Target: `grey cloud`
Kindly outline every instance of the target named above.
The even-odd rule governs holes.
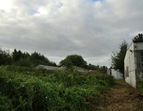
[[[140,12],[143,8],[141,4],[143,3],[142,1],[138,1],[137,3],[133,0],[120,1],[116,0],[108,0],[93,2],[90,0],[74,0],[70,1],[64,0],[52,0],[54,1],[45,0],[41,1],[37,0],[30,0],[32,1],[25,0],[17,1],[19,0],[14,0],[14,7],[12,7],[10,13],[4,10],[0,10],[0,47],[6,47],[11,49],[15,48],[32,52],[33,51],[37,51],[46,55],[50,59],[56,62],[58,62],[65,57],[70,54],[79,54],[83,56],[89,63],[105,65],[110,65],[110,56],[113,51],[117,51],[120,43],[124,40],[130,42],[133,37],[143,29],[142,18],[143,20],[143,14]]]

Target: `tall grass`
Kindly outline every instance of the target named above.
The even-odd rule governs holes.
[[[0,106],[0,110],[5,111],[9,111],[9,108],[10,109],[14,111],[90,111],[94,110],[94,108],[100,104],[102,104],[106,98],[104,94],[113,83],[114,85],[114,81],[113,77],[103,74],[83,74],[79,73],[76,71],[71,72],[65,71],[55,71],[39,70],[32,68],[19,67],[11,66],[1,66],[0,69],[0,101],[2,101]],[[6,103],[3,101],[7,101]]]

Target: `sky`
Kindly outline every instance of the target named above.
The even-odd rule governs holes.
[[[87,63],[90,63],[96,65],[106,66],[110,67],[111,63],[111,55],[115,52],[119,50],[119,45],[125,40],[129,44],[136,35],[143,32],[143,1],[141,0],[137,1],[133,0],[0,0],[0,49],[7,49],[11,50],[16,49],[31,53],[35,51],[45,55],[48,59],[54,62],[58,63],[68,55],[75,54],[81,55]]]

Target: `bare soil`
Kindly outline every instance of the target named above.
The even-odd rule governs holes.
[[[111,88],[111,90],[107,92],[107,104],[106,102],[104,106],[102,106],[98,107],[98,110],[101,111],[143,111],[143,95],[138,92],[137,89],[134,88],[129,85],[122,80],[117,80],[115,85]]]

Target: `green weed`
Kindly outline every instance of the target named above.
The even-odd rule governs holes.
[[[0,69],[0,99],[3,101],[7,101],[8,106],[2,103],[1,103],[0,107],[2,111],[6,111],[10,108],[11,108],[15,111],[69,111],[89,111],[94,110],[94,106],[96,106],[103,103],[106,98],[105,98],[104,94],[110,86],[114,83],[114,79],[110,76],[103,74],[82,74],[75,71],[74,72],[64,71],[55,71],[39,70],[32,68],[21,67],[15,66],[1,66]]]

